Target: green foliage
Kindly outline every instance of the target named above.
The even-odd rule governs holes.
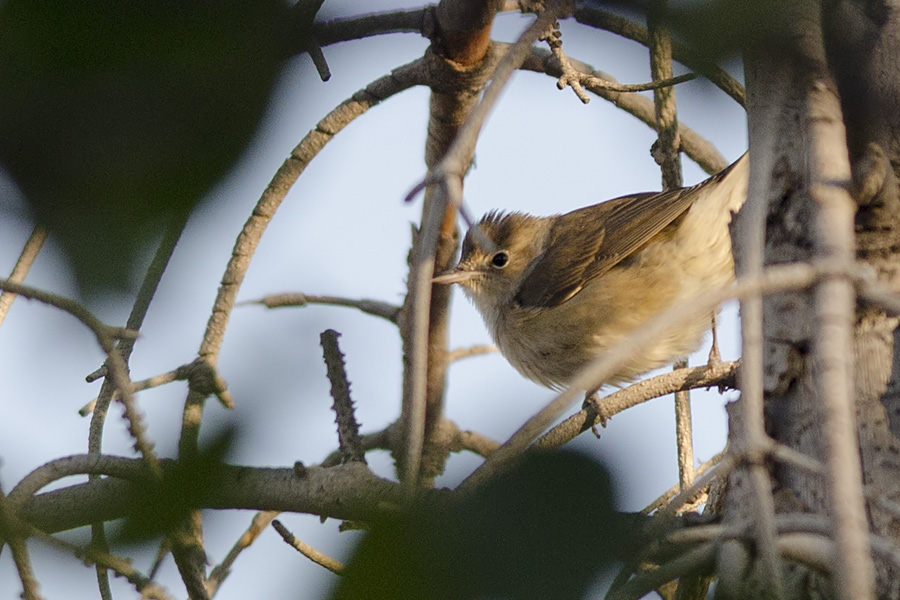
[[[242,152],[257,127],[287,53],[288,8],[279,0],[88,0],[68,3],[42,0],[8,0],[0,11],[0,162],[23,191],[35,219],[48,227],[64,247],[85,290],[124,287],[136,252],[167,220],[182,216],[219,180]]]
[[[165,534],[175,530],[191,511],[204,504],[205,500],[220,486],[225,458],[233,446],[236,436],[236,429],[230,428],[221,432],[193,456],[183,456],[170,467],[165,469],[162,479],[156,482],[150,479],[135,488],[130,504],[130,512],[117,536],[117,540],[125,543],[145,541]]]
[[[738,56],[742,51],[759,50],[778,52],[786,50],[785,42],[778,18],[783,0],[690,0],[682,2],[670,1],[665,15],[656,15],[657,20],[667,20],[675,38],[689,46],[695,58],[712,64],[728,56]],[[585,5],[630,13],[630,17],[639,22],[651,16],[656,6],[655,0],[584,0]]]
[[[598,573],[624,545],[623,529],[613,508],[613,494],[606,469],[583,455],[565,452],[546,454],[532,453],[511,470],[494,479],[473,494],[454,504],[420,508],[395,520],[376,524],[360,545],[336,593],[335,600],[458,600],[482,598],[507,598],[521,600],[579,600]]]

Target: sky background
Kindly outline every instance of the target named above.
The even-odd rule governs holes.
[[[410,224],[420,217],[421,199],[405,205],[402,198],[423,176],[428,90],[409,90],[374,108],[338,135],[316,158],[292,190],[263,237],[239,296],[240,301],[291,291],[403,302]],[[218,366],[237,402],[232,412],[209,400],[202,435],[208,436],[227,423],[239,423],[242,434],[229,462],[255,466],[289,466],[296,461],[319,463],[337,444],[318,335],[330,327],[342,333],[341,343],[363,432],[381,430],[399,415],[401,373],[400,339],[394,325],[350,309],[316,306],[268,311],[258,306],[242,306],[233,312]],[[324,48],[333,79],[322,84],[306,55],[289,61],[257,137],[232,171],[196,210],[163,280],[132,357],[132,378],[140,380],[190,362],[196,354],[234,239],[275,170],[316,121],[360,87],[421,55],[428,42],[415,34],[395,34]],[[585,106],[569,90],[559,91],[551,77],[525,72],[516,75],[485,127],[476,152],[476,167],[466,181],[465,200],[474,215],[499,207],[544,215],[563,212],[627,193],[660,189],[660,173],[648,151],[656,136],[648,127],[598,97]],[[90,333],[67,314],[19,298],[0,331],[0,482],[7,493],[25,474],[50,459],[86,452],[89,421],[76,412],[100,391],[100,384],[83,382],[104,360]],[[623,510],[640,509],[677,481],[673,401],[662,397],[612,418],[599,440],[585,434],[571,445],[601,457],[613,469]],[[498,354],[463,360],[450,368],[446,417],[502,441],[555,395],[518,375]],[[323,598],[336,578],[287,547],[274,531],[268,531],[242,556],[216,598]],[[678,85],[679,117],[734,160],[747,148],[743,109],[708,84],[699,81]],[[612,74],[625,84],[649,79],[648,52],[636,44],[568,22],[561,23],[566,53]],[[35,570],[45,598],[98,598],[94,572],[74,559],[31,542]],[[186,385],[180,381],[137,396],[160,456],[175,455]],[[0,175],[0,272],[9,273],[32,227],[14,186]],[[696,462],[706,461],[725,445],[725,397],[714,391],[693,393]],[[337,532],[338,522],[305,515],[282,515],[281,519],[300,538],[333,557],[347,559],[357,534]],[[250,522],[251,511],[205,512],[205,533],[210,562],[217,565]],[[73,297],[78,290],[60,251],[50,239],[25,283]],[[490,343],[476,310],[457,292],[452,304],[451,347]],[[113,407],[105,429],[104,451],[111,454],[133,456],[119,408]],[[122,296],[90,300],[89,307],[107,323],[124,324],[133,298]],[[724,358],[733,360],[740,351],[733,305],[723,312],[720,339]],[[0,555],[0,600],[16,598],[22,589],[8,550]],[[454,486],[481,461],[471,455],[456,455],[438,485]],[[511,14],[498,17],[493,38],[511,42],[531,19]],[[328,0],[319,19],[355,14],[358,2]],[[159,578],[177,598],[185,595],[172,560],[167,561]],[[393,476],[388,455],[372,453],[368,460],[379,475]],[[702,170],[685,158],[685,184],[703,180]],[[420,6],[413,2],[372,1],[366,10]],[[135,596],[129,584],[113,579],[115,598]],[[137,552],[136,566],[146,572],[153,552]],[[85,528],[62,536],[81,543],[90,537]],[[705,362],[708,345],[691,362]],[[146,263],[134,268],[138,283]],[[68,486],[84,478],[60,481]]]

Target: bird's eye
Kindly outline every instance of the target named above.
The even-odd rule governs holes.
[[[491,260],[491,264],[496,268],[502,269],[507,265],[509,261],[509,257],[507,252],[503,250],[497,252],[492,256]]]

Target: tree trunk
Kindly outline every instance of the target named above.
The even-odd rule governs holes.
[[[765,205],[764,263],[769,265],[812,260],[817,253],[816,220],[821,217],[811,186],[844,182],[813,181],[816,141],[810,132],[828,118],[811,108],[810,99],[815,93],[838,97],[846,131],[846,148],[834,148],[848,155],[853,168],[853,181],[848,183],[855,199],[856,273],[869,269],[881,284],[896,292],[900,289],[900,208],[896,179],[900,164],[900,81],[896,62],[900,56],[900,2],[824,1],[782,3],[784,12],[772,20],[784,25],[776,34],[781,43],[750,48],[745,56],[751,155],[751,179]],[[860,462],[870,532],[894,544],[900,544],[900,512],[890,506],[900,498],[900,439],[900,361],[893,349],[898,339],[898,319],[859,299],[854,317],[852,334],[853,386]],[[816,388],[824,375],[813,358],[821,327],[812,290],[768,296],[763,303],[763,384],[767,433],[776,441],[827,464],[829,439],[823,423],[821,392]],[[779,461],[770,469],[776,513],[833,513],[826,476]],[[847,597],[838,583],[847,567],[836,552],[831,578],[784,560],[782,571],[785,598]],[[752,549],[732,545],[719,569],[724,582],[735,578],[720,570],[749,565],[739,576],[740,583],[724,591],[749,598],[772,597],[773,584],[760,576],[762,567],[752,562]],[[749,523],[751,497],[747,468],[733,473],[725,513],[729,524]],[[900,572],[884,555],[875,551],[876,595],[880,598],[900,598]],[[738,239],[738,273],[747,273],[749,256]],[[747,219],[754,192],[739,220]]]

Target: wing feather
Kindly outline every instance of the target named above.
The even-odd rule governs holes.
[[[604,274],[637,251],[656,235],[681,216],[691,205],[703,187],[717,184],[731,171],[730,167],[695,186],[654,193],[642,193],[624,196],[558,216],[550,232],[546,251],[535,259],[527,270],[516,296],[517,301],[524,307],[549,307],[561,304],[576,294],[590,281]]]

